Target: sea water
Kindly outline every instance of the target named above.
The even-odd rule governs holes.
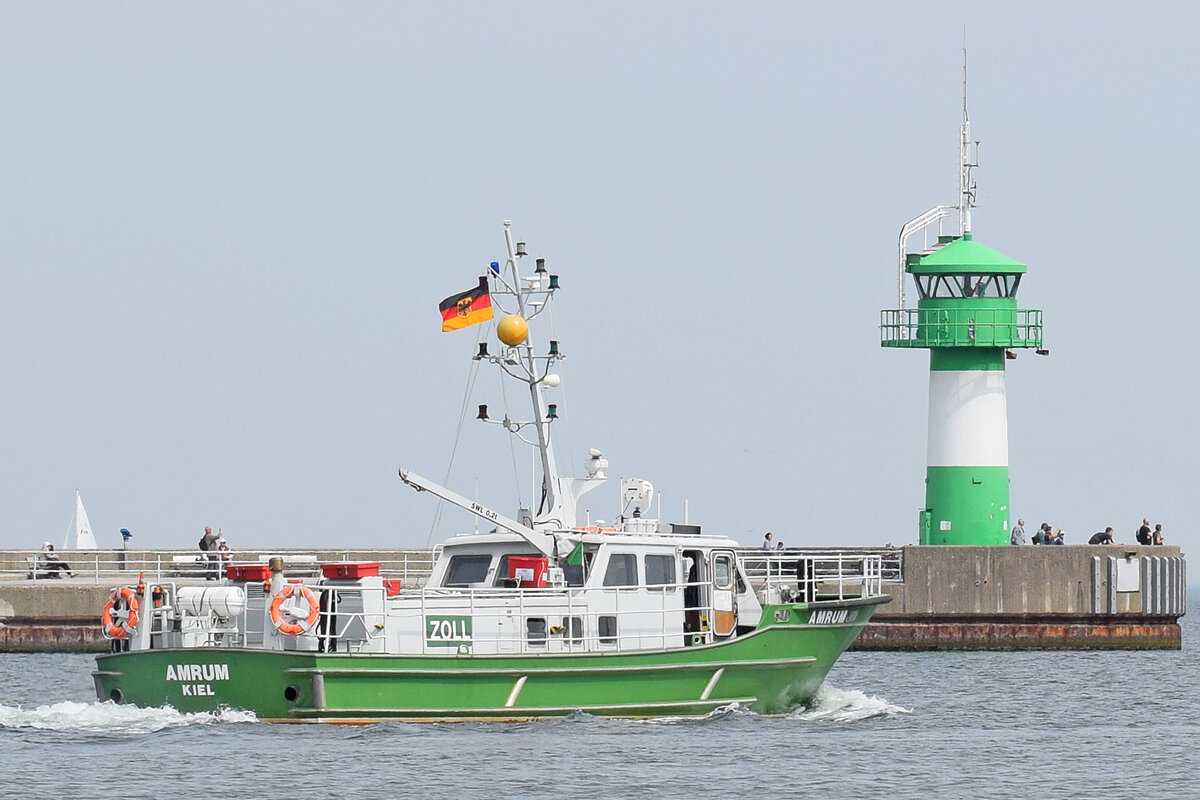
[[[1183,651],[983,653],[847,653],[841,658],[811,706],[783,717],[765,717],[734,706],[699,720],[617,721],[581,715],[537,723],[381,724],[362,726],[266,725],[247,713],[182,714],[170,709],[142,709],[95,702],[90,675],[95,659],[75,654],[0,655],[0,798],[327,797],[350,798],[672,798],[717,797],[789,798],[1195,798],[1200,794],[1200,618],[1183,618]]]

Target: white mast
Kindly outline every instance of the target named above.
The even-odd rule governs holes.
[[[972,180],[971,171],[977,164],[978,142],[971,143],[970,123],[967,110],[967,51],[964,45],[963,52],[963,114],[960,132],[960,184],[959,213],[960,218],[959,233],[962,235],[971,231],[971,209],[975,204],[975,185]],[[974,143],[974,152],[971,151]]]
[[[577,502],[578,498],[604,481],[607,462],[598,450],[591,450],[585,464],[587,476],[583,478],[566,478],[559,475],[552,445],[551,426],[557,416],[554,405],[546,406],[542,396],[543,388],[558,386],[558,376],[551,373],[551,367],[563,357],[554,340],[547,355],[536,355],[528,336],[499,355],[491,355],[482,350],[476,358],[484,358],[496,364],[509,375],[527,385],[534,419],[527,423],[513,421],[506,415],[501,424],[511,433],[537,449],[542,471],[540,493],[531,522],[535,528],[566,529],[577,525]],[[503,294],[512,294],[516,299],[515,314],[527,322],[545,310],[557,288],[557,276],[546,271],[543,259],[537,259],[538,267],[531,276],[522,277],[518,268],[518,260],[527,255],[524,242],[513,243],[510,220],[504,220],[504,230],[507,253],[507,279],[504,271],[492,270],[492,278],[503,287]],[[524,427],[532,427],[536,434],[536,442],[525,438],[520,434]]]
[[[559,489],[553,478],[558,474],[550,437],[550,422],[543,407],[541,392],[542,379],[548,374],[553,357],[547,358],[546,369],[539,373],[529,336],[514,348],[520,355],[526,373],[522,378],[528,385],[534,417],[533,425],[538,438],[537,447],[540,456],[542,471],[541,497],[537,501],[537,520],[541,521],[545,515],[558,516],[555,512],[560,504]],[[525,255],[522,248],[515,248],[511,231],[511,220],[504,220],[504,232],[508,256],[507,265],[510,269],[518,307],[515,313],[527,321],[530,316],[526,301],[526,292],[518,268],[518,259]],[[574,521],[556,519],[558,526],[573,525]],[[529,279],[532,290],[534,279]]]

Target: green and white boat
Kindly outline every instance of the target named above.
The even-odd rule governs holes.
[[[578,498],[605,482],[607,461],[598,450],[589,451],[584,478],[559,476],[550,437],[558,410],[545,394],[560,382],[553,366],[563,357],[555,340],[543,354],[531,345],[527,325],[550,307],[560,285],[541,260],[528,276],[519,269],[526,252],[505,221],[506,263],[493,262],[478,288],[443,302],[444,325],[450,329],[492,317],[491,303],[501,308],[496,354],[483,342],[473,357],[526,385],[532,403],[529,421],[495,421],[535,450],[540,464],[540,505],[510,518],[402,468],[400,480],[482,517],[488,531],[459,534],[438,547],[426,585],[407,588],[379,573],[379,564],[326,563],[319,578],[296,578],[279,558],[267,564],[231,564],[221,586],[144,585],[115,588],[103,617],[112,652],[98,656],[94,678],[98,699],[149,707],[168,705],[187,713],[243,708],[268,721],[358,723],[385,720],[520,720],[562,716],[576,710],[605,717],[701,716],[735,703],[764,714],[783,713],[809,701],[834,663],[887,596],[883,594],[880,555],[754,551],[689,524],[666,524],[654,518],[654,488],[644,479],[622,479],[619,506],[610,523],[578,519]]]

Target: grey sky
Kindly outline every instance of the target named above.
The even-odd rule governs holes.
[[[1169,543],[1199,543],[1194,373],[1196,114],[1200,12],[1189,4],[896,3],[114,4],[0,3],[0,88],[5,120],[0,168],[0,543],[14,548],[62,538],[79,487],[102,546],[117,546],[122,525],[145,547],[193,546],[204,524],[223,526],[233,545],[426,545],[437,506],[398,482],[397,466],[444,478],[461,406],[503,402],[492,376],[463,398],[477,329],[441,334],[437,301],[471,286],[489,261],[502,257],[502,219],[563,277],[554,330],[563,347],[559,460],[579,474],[587,447],[603,449],[613,475],[653,480],[667,519],[680,520],[687,500],[691,521],[755,544],[767,528],[789,545],[914,543],[924,480],[928,355],[879,348],[879,310],[895,306],[896,235],[903,222],[937,203],[955,203],[963,25],[970,50],[970,112],[981,161],[975,239],[1029,266],[1019,305],[1044,310],[1050,359],[1024,353],[1008,367],[1012,514],[1064,527],[1075,544],[1111,524],[1126,542],[1143,515],[1163,524]],[[512,454],[498,429],[475,423],[469,413],[448,484],[507,514],[514,510]],[[588,498],[594,518],[613,515],[617,480]],[[464,513],[445,512],[434,539],[474,524]]]

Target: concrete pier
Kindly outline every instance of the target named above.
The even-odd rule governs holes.
[[[1182,641],[1178,620],[1186,611],[1186,563],[1178,546],[911,546],[885,551],[885,589],[894,600],[881,608],[850,649],[867,650],[1179,649]],[[63,556],[71,561],[76,578],[27,578],[29,551],[0,551],[0,652],[45,651],[104,651],[108,646],[100,631],[100,616],[112,586],[136,583],[140,573],[149,582],[204,583],[203,565],[193,553],[113,551]],[[405,587],[422,585],[430,567],[431,550],[268,551],[237,554],[237,561],[257,561],[276,553],[284,557],[292,575],[312,575],[318,562],[379,561],[386,576],[401,579]]]
[[[1186,564],[1178,546],[1077,545],[1012,547],[912,546],[903,548],[902,580],[886,586],[894,601],[880,609],[851,648],[858,650],[1128,649],[1180,649],[1181,635],[1178,620],[1186,611]]]

